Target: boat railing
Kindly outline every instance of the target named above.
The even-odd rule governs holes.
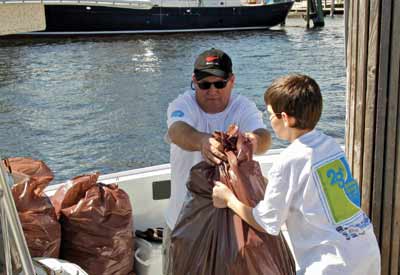
[[[266,0],[241,0],[241,5],[244,6],[261,6],[266,4]]]
[[[18,254],[18,262],[20,263],[24,272],[23,274],[35,274],[34,268],[27,244],[23,232],[16,207],[12,196],[11,189],[13,182],[11,175],[7,171],[2,161],[0,159],[0,218],[2,237],[3,246],[0,249],[4,250],[5,274],[9,275],[13,274],[12,267],[13,262],[11,258],[17,256],[11,252],[15,249]]]
[[[71,4],[94,5],[117,5],[130,6],[146,8],[153,6],[153,3],[149,0],[0,0],[0,4]]]

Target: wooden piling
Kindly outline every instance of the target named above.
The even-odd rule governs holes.
[[[378,241],[380,245],[382,258],[382,274],[400,275],[400,156],[400,26],[400,0],[354,0],[346,2],[345,9],[346,16],[347,94],[346,137],[346,152],[355,177],[360,181],[362,200],[362,208],[371,218]]]
[[[310,22],[309,24],[310,18],[310,10],[311,0],[307,0],[306,16],[306,28],[309,29],[310,27]]]
[[[332,17],[334,17],[335,11],[335,0],[331,0],[330,15]]]

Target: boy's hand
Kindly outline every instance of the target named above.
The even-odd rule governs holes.
[[[216,181],[214,186],[213,189],[213,196],[212,194],[213,199],[213,203],[214,207],[219,208],[224,208],[228,207],[228,203],[231,198],[235,196],[234,195],[230,189],[224,184],[222,182]]]

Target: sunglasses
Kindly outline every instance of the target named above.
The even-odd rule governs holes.
[[[221,81],[212,82],[208,82],[206,81],[202,82],[198,82],[197,84],[199,88],[203,90],[210,89],[211,85],[212,85],[217,89],[221,89],[225,88],[228,82],[228,80],[219,80]]]

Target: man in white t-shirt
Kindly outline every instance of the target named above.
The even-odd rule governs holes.
[[[166,220],[167,226],[164,231],[163,244],[163,271],[165,275],[170,274],[172,265],[169,253],[171,231],[175,226],[187,192],[186,183],[191,167],[204,160],[211,164],[219,164],[224,157],[221,144],[210,135],[215,131],[226,131],[231,124],[237,124],[240,131],[245,133],[253,143],[253,153],[262,154],[270,147],[271,137],[263,122],[261,113],[253,102],[242,96],[232,93],[235,77],[232,71],[232,63],[230,57],[222,51],[217,49],[210,49],[199,55],[195,62],[194,71],[192,78],[192,89],[177,97],[168,107],[168,138],[171,142],[170,158],[171,168],[171,195],[168,207],[166,211]]]

